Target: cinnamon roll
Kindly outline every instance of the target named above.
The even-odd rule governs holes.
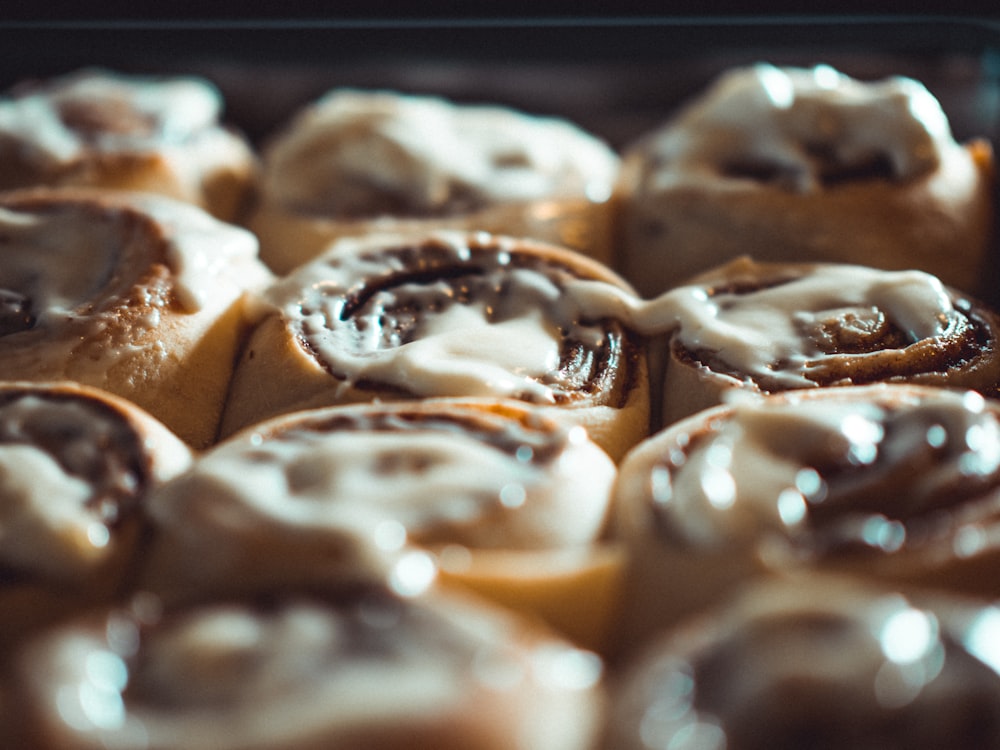
[[[767,264],[738,259],[662,296],[652,305],[671,326],[663,383],[663,419],[664,425],[719,402],[726,392],[739,389],[765,393],[785,390],[889,381],[970,388],[995,397],[1000,380],[1000,319],[994,311],[975,299],[943,285],[936,277],[917,271],[884,271],[860,266],[833,264]]]
[[[996,645],[1000,636],[1000,608],[947,597],[906,597],[890,590],[822,577],[756,587],[710,613],[660,638],[633,661],[615,690],[605,747],[614,750],[648,750],[678,747],[694,750],[774,750],[879,748],[883,750],[977,749],[1000,746],[1000,665]]]
[[[405,599],[374,589],[344,592],[291,592],[163,609],[145,597],[128,607],[75,620],[30,642],[17,661],[24,745],[35,750],[78,750],[120,747],[168,750],[318,750],[328,748],[475,750],[587,750],[593,746],[601,714],[601,660],[478,602],[445,597]]]
[[[262,317],[237,365],[223,421],[222,435],[276,414],[315,406],[379,400],[394,401],[441,397],[509,398],[532,403],[558,419],[585,426],[599,445],[616,458],[648,432],[649,394],[644,341],[615,318],[590,315],[580,286],[589,297],[628,293],[627,286],[604,266],[568,250],[540,243],[484,234],[440,232],[427,235],[366,237],[339,241],[325,254],[277,283],[267,291]]]
[[[144,77],[91,68],[48,80],[22,82],[0,100],[0,190],[41,186],[82,186],[154,192],[197,205],[223,220],[235,220],[244,209],[257,173],[257,159],[245,138],[221,124],[222,99],[218,90],[207,80],[194,77]]]
[[[805,69],[760,64],[726,71],[706,92],[681,110],[672,119],[625,150],[618,189],[623,231],[620,270],[645,296],[652,296],[744,253],[763,261],[835,262],[858,263],[891,270],[921,269],[966,292],[983,296],[993,218],[994,157],[987,139],[957,143],[940,104],[921,82],[899,76],[871,82],[856,81],[826,65]]]
[[[138,403],[192,445],[202,447],[214,439],[245,318],[244,292],[269,284],[272,276],[257,258],[257,243],[249,232],[218,221],[194,206],[155,195],[78,189],[38,190],[0,194],[0,240],[4,250],[0,269],[0,378],[40,381],[69,380],[99,387]]]
[[[67,383],[40,384],[0,382],[0,654],[31,630],[81,609],[104,603],[119,594],[138,543],[142,507],[153,488],[187,469],[192,459],[189,449],[159,422],[130,403],[98,390]]]
[[[975,392],[900,384],[876,385],[802,391],[736,400],[680,421],[638,446],[621,465],[616,492],[616,531],[629,553],[620,636],[624,645],[725,597],[753,578],[810,569],[862,576],[904,588],[935,588],[993,599],[1000,594],[1000,404]]]
[[[518,403],[465,401],[335,407],[282,416],[228,439],[202,455],[194,469],[157,492],[147,505],[153,526],[140,586],[169,598],[254,588],[265,582],[383,580],[401,585],[414,551],[432,554],[439,580],[472,588],[507,605],[539,615],[585,646],[596,649],[608,630],[620,572],[618,551],[607,542],[605,532],[615,465],[579,428],[571,429],[541,417]]]
[[[334,89],[299,113],[264,148],[261,196],[249,224],[261,239],[263,259],[281,275],[316,256],[336,238],[373,231],[407,232],[446,228],[525,236],[572,247],[605,262],[611,260],[612,218],[610,199],[618,169],[618,156],[602,141],[565,120],[534,116],[500,106],[457,104],[440,98],[381,91]]]

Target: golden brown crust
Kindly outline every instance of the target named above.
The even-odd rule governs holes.
[[[0,338],[0,377],[40,380],[68,379],[100,387],[129,399],[147,409],[193,446],[204,447],[214,440],[239,340],[246,326],[243,294],[268,282],[272,278],[256,258],[256,242],[248,232],[217,222],[196,208],[155,196],[79,189],[40,189],[3,194],[0,205],[29,228],[26,234],[12,224],[10,241],[39,248],[34,257],[23,256],[36,282],[18,276],[7,281],[35,307],[32,324]],[[76,285],[61,264],[90,268],[95,282],[79,291],[80,298],[63,302],[64,290]]]
[[[412,282],[426,298],[419,303],[438,310],[468,306],[476,316],[481,301],[475,297],[459,304],[452,301],[470,293],[465,290],[466,278],[472,290],[482,286],[484,295],[498,293],[482,279],[494,278],[504,286],[503,299],[518,299],[520,280],[537,273],[540,285],[563,284],[575,279],[594,280],[619,290],[628,288],[606,266],[566,249],[532,241],[478,234],[434,233],[427,235],[379,236],[342,243],[275,286],[268,296],[283,299],[259,323],[242,354],[233,379],[221,432],[223,436],[281,412],[337,404],[490,394],[482,391],[494,387],[475,370],[490,357],[516,355],[522,341],[503,339],[512,352],[470,353],[461,365],[483,379],[476,394],[468,393],[468,380],[452,386],[453,375],[444,364],[439,380],[426,384],[423,369],[415,380],[380,380],[378,375],[346,374],[321,351],[324,339],[354,326],[395,343],[378,345],[371,355],[405,356],[409,341],[396,342],[396,326],[430,326],[438,313],[417,316],[417,324],[391,322],[383,315],[367,320],[369,300],[384,293],[389,318],[397,311],[391,296]],[[615,319],[585,323],[602,334],[597,348],[571,339],[571,333],[555,333],[557,325],[577,326],[578,320],[557,322],[545,308],[561,302],[538,303],[526,297],[524,307],[507,311],[499,322],[539,317],[535,330],[556,337],[563,361],[557,370],[505,377],[521,387],[491,395],[518,398],[535,403],[551,417],[586,427],[592,438],[616,459],[649,431],[648,368],[643,341]],[[496,326],[471,326],[463,337],[459,326],[450,333],[457,347],[475,346],[477,338]],[[325,328],[304,335],[304,317],[314,326],[319,309],[328,304],[345,310],[326,319]],[[434,284],[453,289],[435,300]],[[556,394],[542,398],[531,393],[551,390]],[[403,305],[400,313],[407,322],[411,313]],[[323,296],[313,300],[312,289],[321,289]],[[353,270],[367,263],[368,271]]]
[[[39,531],[37,566],[10,549],[0,564],[0,652],[42,627],[77,612],[111,601],[123,593],[132,560],[140,544],[143,506],[150,491],[190,467],[192,451],[154,417],[131,402],[100,390],[69,382],[37,383],[0,381],[0,465],[0,511],[14,532],[22,535]],[[35,497],[25,495],[19,472],[29,450],[39,458],[30,458],[31,483],[44,493],[59,485],[62,493]],[[61,485],[60,473],[66,472],[67,482],[87,482],[85,505],[65,507],[70,491],[68,485]],[[94,535],[90,542],[75,537],[70,529],[83,518],[79,513],[91,514]],[[68,531],[43,532],[29,518],[37,504],[39,524],[46,518],[60,518]],[[50,561],[77,554],[78,566],[60,565],[56,569]]]

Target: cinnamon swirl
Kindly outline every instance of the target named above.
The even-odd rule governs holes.
[[[833,264],[767,264],[738,259],[662,296],[655,304],[666,328],[672,324],[663,383],[663,415],[664,425],[719,402],[725,393],[736,388],[764,393],[784,390],[882,382],[906,382],[974,389],[995,397],[1000,379],[1000,319],[995,312],[975,299],[943,285],[937,278],[918,271],[884,271],[860,266]]]
[[[605,746],[609,750],[648,750],[681,747],[697,750],[774,750],[879,748],[883,750],[978,749],[1000,746],[1000,666],[995,645],[1000,637],[1000,609],[947,597],[905,597],[890,590],[834,579],[808,577],[803,580],[757,587],[673,633],[665,634],[633,661],[616,690]]]
[[[70,380],[100,387],[139,404],[191,444],[201,447],[214,440],[245,317],[244,292],[270,283],[271,275],[256,257],[257,243],[249,232],[217,221],[196,207],[156,195],[78,189],[38,190],[0,194],[0,242],[4,246],[0,267],[0,379]]]
[[[439,98],[378,91],[335,89],[303,110],[264,148],[261,198],[249,224],[261,239],[263,259],[281,274],[317,256],[333,239],[373,231],[425,231],[431,228],[451,228],[530,237],[571,247],[606,262],[610,260],[612,215],[609,201],[618,169],[618,157],[603,141],[564,120],[534,116],[499,106],[457,104]]]
[[[108,602],[120,589],[138,542],[142,506],[152,489],[186,469],[191,461],[190,450],[158,421],[128,402],[98,390],[67,383],[41,384],[2,382],[0,386],[0,653],[7,651],[23,634],[74,611]]]
[[[804,569],[849,573],[902,587],[937,588],[993,599],[1000,593],[1000,404],[975,392],[899,384],[800,391],[737,400],[682,420],[641,444],[622,463],[616,493],[617,531],[629,553],[622,637],[630,642],[732,593],[750,579]]]
[[[0,100],[0,190],[41,186],[82,186],[154,192],[197,205],[223,220],[235,220],[244,209],[257,172],[257,159],[244,137],[220,124],[222,100],[218,91],[209,81],[194,77],[150,77],[126,75],[96,68],[83,70],[50,80],[23,82]]]
[[[546,420],[520,404],[469,401],[334,407],[282,416],[228,439],[201,456],[195,468],[157,493],[147,505],[153,528],[140,586],[170,598],[254,588],[265,582],[384,580],[399,586],[416,550],[433,555],[439,580],[470,587],[498,601],[542,617],[583,645],[596,649],[608,632],[620,569],[618,551],[607,543],[605,532],[615,465],[582,431]]]
[[[289,592],[164,610],[144,597],[128,608],[77,619],[32,641],[17,662],[24,745],[35,750],[76,750],[118,747],[184,750],[318,750],[325,748],[476,750],[587,750],[593,746],[601,711],[601,665],[597,657],[477,602],[447,597],[405,599],[374,589],[345,592]]]
[[[223,421],[222,435],[276,414],[316,406],[380,400],[393,401],[440,397],[510,398],[535,404],[556,418],[585,426],[595,441],[616,458],[649,431],[648,386],[644,341],[615,318],[590,315],[582,298],[573,293],[579,283],[593,296],[628,293],[625,285],[604,266],[568,250],[531,241],[489,235],[443,232],[412,236],[373,236],[339,241],[326,253],[268,289],[265,312],[237,365]]]
[[[761,64],[727,71],[709,89],[659,129],[625,150],[617,193],[622,213],[623,236],[620,269],[644,296],[652,296],[685,281],[693,275],[746,253],[762,261],[837,262],[858,263],[892,270],[921,269],[966,292],[983,296],[993,220],[994,157],[986,139],[957,143],[940,104],[921,82],[899,76],[869,83],[850,78],[823,64],[806,70]]]

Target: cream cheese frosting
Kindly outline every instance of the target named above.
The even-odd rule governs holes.
[[[406,238],[374,236],[360,240],[342,240],[326,258],[305,265],[266,291],[267,303],[298,327],[311,350],[346,387],[370,379],[426,396],[487,396],[521,398],[543,404],[573,397],[574,383],[588,376],[565,365],[567,339],[593,349],[608,345],[609,337],[604,320],[579,318],[577,306],[566,301],[565,290],[576,276],[557,262],[531,261],[517,256],[515,239],[438,231],[422,247],[437,254],[438,260],[412,263],[383,250],[412,245]],[[433,263],[445,269],[434,278]]]
[[[409,550],[581,550],[603,537],[615,464],[580,430],[518,412],[491,411],[482,405],[454,403],[336,407],[274,420],[227,440],[203,455],[194,471],[156,492],[147,506],[161,539],[155,543],[147,577],[170,585],[189,577],[195,587],[209,580],[231,586],[237,568],[267,551],[273,569],[257,577],[282,576],[281,567],[294,571],[299,555],[309,570],[293,575],[320,576],[344,572],[376,579],[397,574]],[[315,558],[328,561],[326,570],[312,570]]]
[[[717,180],[741,168],[771,171],[789,189],[801,192],[815,191],[839,172],[871,167],[886,168],[894,180],[906,181],[934,171],[950,150],[959,149],[939,102],[919,81],[900,76],[873,82],[858,81],[824,64],[809,68],[780,67],[763,63],[726,72],[697,102],[683,112],[662,133],[650,137],[647,146],[655,164],[647,176],[649,190],[661,189],[677,181]]]
[[[88,69],[35,86],[31,86],[0,99],[0,145],[5,140],[17,141],[22,155],[44,167],[64,167],[94,149],[108,152],[154,151],[166,146],[182,144],[217,126],[222,108],[221,95],[208,81],[193,77],[159,78],[125,75],[98,69]]]
[[[148,599],[101,619],[77,620],[36,641],[24,661],[33,718],[52,747],[79,748],[114,746],[199,749],[260,748],[311,750],[334,746],[401,747],[412,741],[437,747],[472,747],[492,750],[509,747],[580,750],[591,743],[595,726],[595,688],[602,674],[599,660],[560,641],[532,634],[507,616],[462,600],[402,600],[374,590],[355,594],[319,597],[296,593],[250,601],[224,602],[161,612]]]
[[[615,698],[606,748],[637,750],[678,746],[713,749],[828,747],[982,748],[1000,742],[1000,729],[993,708],[1000,685],[995,640],[1000,619],[996,607],[945,597],[911,597],[851,580],[807,577],[803,580],[751,587],[708,615],[658,640],[632,662]]]
[[[579,196],[602,202],[609,198],[619,163],[616,154],[603,142],[561,119],[532,116],[497,105],[459,105],[436,97],[398,94],[393,92],[334,89],[303,112],[265,151],[264,199],[311,214],[350,217],[368,217],[386,213],[407,216],[437,216],[468,212],[490,204]]]
[[[886,390],[875,387],[857,392],[832,392],[827,399],[788,397],[779,401],[739,400],[727,407],[726,416],[709,421],[704,432],[686,433],[674,446],[685,454],[683,461],[650,471],[657,476],[652,502],[663,523],[690,543],[712,547],[779,534],[817,554],[866,547],[892,553],[913,537],[931,533],[943,512],[974,516],[974,506],[963,512],[963,503],[989,502],[990,495],[1000,483],[1000,422],[997,411],[978,393],[943,390]]]

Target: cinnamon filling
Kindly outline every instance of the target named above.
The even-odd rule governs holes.
[[[430,242],[417,246],[392,248],[369,258],[386,270],[354,285],[345,292],[334,287],[328,294],[344,294],[341,302],[332,302],[328,296],[301,305],[301,320],[323,318],[327,329],[339,332],[338,346],[352,348],[354,356],[397,349],[443,333],[441,321],[451,314],[461,322],[481,314],[481,321],[467,334],[474,340],[478,331],[514,324],[538,311],[539,322],[530,325],[558,333],[558,361],[543,366],[547,369],[527,374],[558,403],[571,403],[584,397],[603,396],[619,406],[626,397],[630,374],[638,346],[623,325],[609,318],[596,321],[572,320],[560,307],[559,293],[567,281],[577,278],[571,269],[558,262],[549,262],[529,254],[513,252],[491,245],[471,245],[467,257],[458,259],[454,249]],[[389,383],[363,375],[354,376],[330,362],[315,339],[300,327],[297,336],[300,345],[335,377],[363,390],[388,390],[406,398],[425,395],[400,383]],[[538,401],[539,396],[528,389],[511,395],[524,401]],[[551,300],[538,288],[553,289]]]
[[[304,428],[311,433],[324,433],[344,431],[385,432],[411,431],[456,433],[492,447],[521,461],[526,457],[535,464],[546,464],[555,459],[564,448],[562,432],[545,430],[510,420],[491,420],[489,416],[429,414],[399,410],[382,412],[370,411],[366,413],[334,415],[321,421],[310,422],[304,427],[298,427],[272,435],[267,439],[298,440]]]
[[[31,534],[31,538],[19,538],[8,545],[0,569],[0,579],[7,583],[35,576],[45,569],[50,576],[74,563],[48,545],[67,545],[67,550],[82,544],[75,534],[91,534],[97,525],[111,532],[132,516],[150,481],[150,468],[140,439],[122,417],[109,406],[69,394],[0,393],[0,451],[29,447],[43,457],[24,470],[9,461],[3,468],[3,483],[10,483],[9,508],[1,509],[7,521],[22,535]],[[65,497],[51,497],[43,494],[56,488],[77,488]],[[90,542],[98,551],[108,543],[96,538]],[[46,475],[20,476],[26,472],[40,472],[45,466]],[[62,520],[60,525],[50,518],[54,513]],[[24,496],[28,486],[40,487]]]
[[[34,327],[36,320],[31,308],[31,301],[27,296],[11,290],[0,289],[0,337],[18,333],[29,330]]]

